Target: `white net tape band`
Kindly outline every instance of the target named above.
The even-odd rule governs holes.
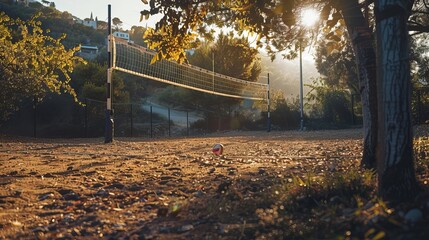
[[[128,42],[122,39],[113,37],[113,69],[157,81],[203,92],[229,97],[256,100],[263,100],[267,99],[267,84],[251,82],[216,73],[194,66],[185,64],[181,64],[171,61],[164,60],[158,61],[153,64],[150,63],[155,54],[145,48]]]

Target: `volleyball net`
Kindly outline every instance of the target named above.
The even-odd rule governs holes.
[[[267,100],[268,96],[268,85],[263,83],[251,82],[217,73],[198,67],[187,64],[180,64],[174,61],[160,60],[152,64],[151,62],[156,53],[138,45],[129,42],[120,38],[112,37],[113,41],[113,60],[112,69],[157,81],[173,85],[198,91],[228,97],[255,100]]]

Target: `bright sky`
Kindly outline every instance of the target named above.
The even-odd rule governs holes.
[[[92,11],[94,19],[96,17],[102,21],[107,21],[108,11],[107,13],[108,4],[111,4],[111,10],[112,18],[117,17],[123,22],[122,28],[126,29],[130,29],[133,25],[140,26],[154,26],[156,18],[152,17],[148,20],[144,20],[141,22],[139,22],[140,18],[140,11],[144,9],[149,9],[149,5],[145,4],[140,0],[52,0],[55,4],[56,8],[61,11],[66,11],[77,17],[82,19],[89,18]]]

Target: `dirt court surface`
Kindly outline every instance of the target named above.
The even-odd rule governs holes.
[[[358,164],[362,151],[362,129],[349,130],[304,132],[236,132],[192,138],[162,139],[140,139],[118,138],[111,144],[104,144],[102,139],[41,139],[0,137],[0,239],[35,238],[57,238],[68,239],[83,238],[168,239],[238,239],[243,222],[247,223],[247,227],[257,227],[257,219],[246,219],[246,215],[228,217],[221,221],[216,215],[218,210],[212,208],[228,188],[235,188],[237,201],[243,201],[257,194],[263,194],[276,181],[288,181],[293,174],[304,174],[308,172],[321,172],[335,169],[338,161]],[[210,148],[216,143],[222,143],[225,147],[223,157],[213,156]],[[227,214],[227,209],[218,213]]]

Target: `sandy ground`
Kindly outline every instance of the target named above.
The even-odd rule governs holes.
[[[359,162],[362,150],[362,129],[349,130],[306,132],[236,132],[192,138],[160,139],[117,139],[111,144],[104,144],[102,139],[41,139],[0,137],[0,238],[81,238],[180,239],[209,239],[213,236],[224,236],[235,239],[232,229],[244,220],[232,217],[229,222],[216,222],[211,215],[217,211],[210,210],[210,203],[230,185],[237,185],[239,199],[245,199],[255,194],[261,193],[275,181],[289,179],[292,175],[336,169],[338,161],[346,161],[355,164]],[[220,157],[212,155],[211,148],[215,142],[225,145],[224,155]]]

